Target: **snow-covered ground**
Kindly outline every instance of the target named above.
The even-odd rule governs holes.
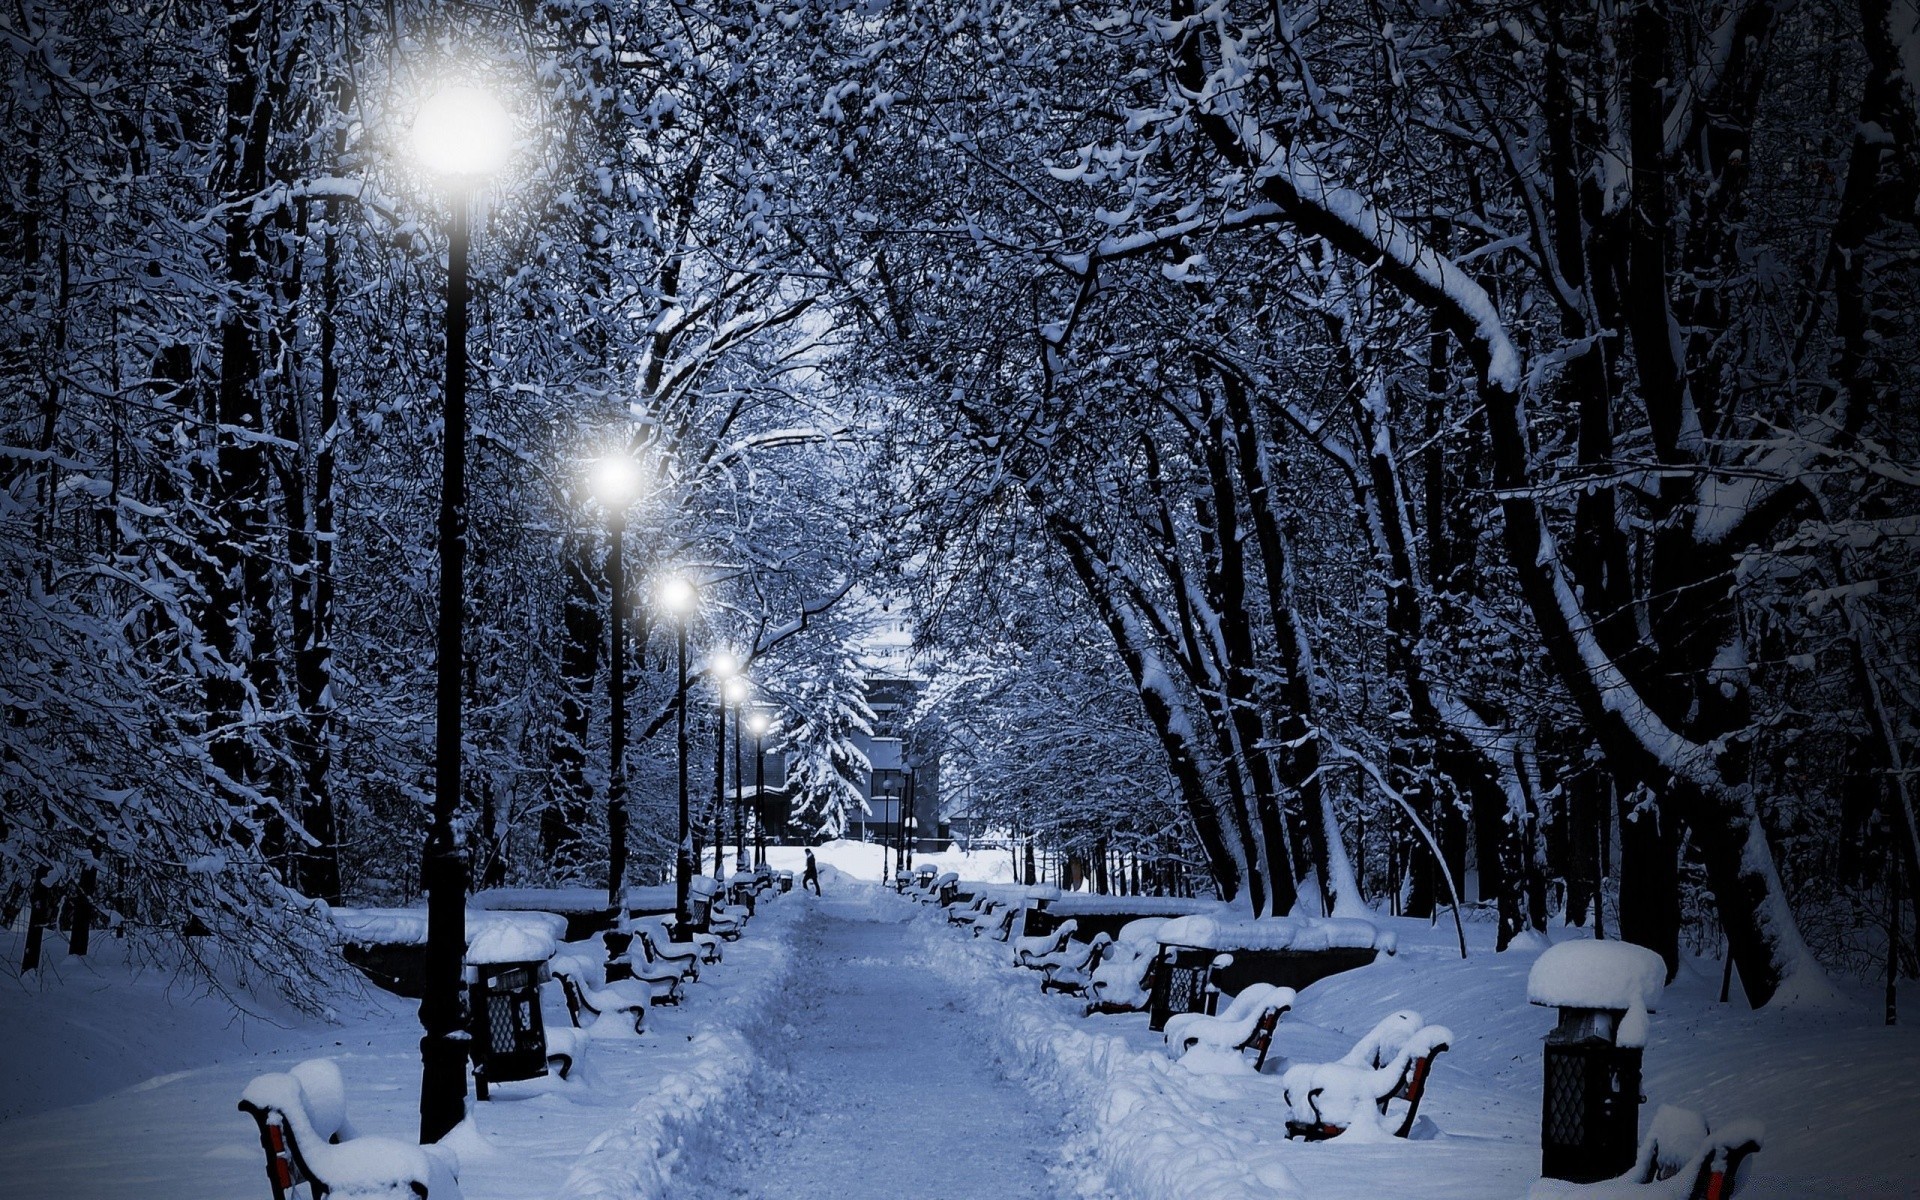
[[[900,898],[868,885],[828,883],[821,916],[798,937],[794,978],[782,1001],[786,1016],[762,1052],[773,1067],[741,1143],[712,1158],[669,1194],[689,1200],[847,1200],[912,1196],[1044,1200],[1067,1189],[1050,1175],[1060,1160],[1060,1115],[981,1051],[982,1019],[972,1011],[970,997],[918,963],[922,943]]]
[[[236,1107],[248,1079],[310,1057],[334,1057],[346,1078],[350,1114],[361,1132],[414,1140],[417,1129],[419,1027],[412,1002],[371,992],[340,1008],[337,1026],[280,1013],[281,1025],[236,1019],[225,1001],[168,990],[164,971],[129,977],[106,938],[86,961],[56,955],[57,978],[38,984],[0,986],[0,1027],[9,1030],[1,1086],[15,1116],[0,1122],[0,1190],[10,1200],[78,1200],[139,1195],[146,1200],[258,1200],[267,1193],[263,1158],[251,1120]],[[654,1008],[643,1036],[609,1026],[610,1036],[594,1036],[573,1076],[499,1085],[451,1140],[461,1159],[461,1189],[467,1200],[640,1199],[658,1195],[669,1173],[721,1145],[741,1112],[728,1102],[744,1094],[760,1066],[755,1047],[789,980],[792,928],[805,920],[810,898],[783,897],[764,906],[719,965],[706,968],[680,1008]],[[556,984],[542,988],[548,1026],[569,1023]],[[0,940],[0,953],[18,955],[17,937]]]
[[[1398,936],[1399,954],[1308,987],[1279,1025],[1265,1075],[1236,1058],[1201,1053],[1175,1063],[1142,1014],[1082,1017],[1077,999],[1040,996],[1034,974],[1012,967],[1006,945],[965,938],[928,913],[916,923],[925,944],[921,961],[995,1018],[991,1048],[1004,1057],[1030,1061],[1034,1085],[1078,1119],[1086,1155],[1105,1174],[1100,1185],[1127,1197],[1214,1200],[1293,1197],[1332,1200],[1401,1196],[1454,1200],[1525,1196],[1538,1171],[1543,1038],[1555,1013],[1526,1003],[1526,979],[1540,948],[1492,954],[1490,926],[1468,925],[1471,958],[1460,959],[1451,928],[1402,919],[1381,922]],[[1768,1133],[1742,1198],[1920,1197],[1920,1140],[1912,1136],[1920,1037],[1910,1026],[1886,1028],[1866,1001],[1848,1011],[1753,1011],[1717,1003],[1718,970],[1689,969],[1665,991],[1646,1048],[1642,1128],[1660,1103],[1695,1108],[1713,1122],[1752,1116]],[[1405,1141],[1308,1143],[1286,1140],[1279,1074],[1291,1063],[1337,1060],[1386,1013],[1409,1008],[1455,1032],[1450,1051],[1437,1059],[1414,1138]]]
[[[1472,957],[1459,959],[1448,928],[1388,920],[1399,954],[1307,988],[1280,1024],[1266,1075],[1219,1053],[1172,1061],[1142,1014],[1082,1018],[1078,1000],[1039,994],[1035,974],[1013,968],[1005,944],[963,936],[931,909],[861,881],[879,877],[879,849],[849,843],[820,850],[825,900],[798,893],[769,902],[678,1009],[654,1009],[647,1034],[593,1038],[576,1078],[503,1085],[454,1138],[468,1200],[616,1200],[890,1196],[1244,1198],[1523,1197],[1537,1172],[1542,1038],[1554,1014],[1526,1003],[1528,973],[1541,947],[1492,954],[1490,926],[1469,925]],[[313,1056],[335,1057],[346,1076],[351,1113],[362,1132],[409,1138],[416,1126],[418,1028],[411,1003],[372,992],[341,1000],[334,1025],[273,1009],[241,1020],[223,1000],[186,994],[161,969],[135,973],[116,957],[123,943],[103,938],[87,961],[55,954],[45,981],[1,983],[0,1193],[9,1199],[142,1196],[146,1200],[255,1200],[267,1193],[252,1123],[234,1107],[249,1077]],[[1920,1033],[1879,1025],[1864,996],[1858,1009],[1749,1012],[1717,1003],[1718,973],[1705,963],[1662,992],[1647,1037],[1644,1122],[1661,1102],[1699,1109],[1712,1121],[1758,1117],[1768,1132],[1747,1189],[1749,1198],[1920,1196],[1920,1140],[1911,1136]],[[1454,1031],[1451,1050],[1439,1058],[1413,1140],[1287,1142],[1278,1073],[1291,1063],[1334,1060],[1385,1013],[1408,1007]],[[548,997],[547,1022],[567,1023],[557,994]]]

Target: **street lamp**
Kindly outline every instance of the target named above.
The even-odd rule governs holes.
[[[741,767],[741,711],[749,691],[745,678],[737,676],[726,684],[727,699],[733,704],[733,731],[734,818],[736,850],[735,869],[741,873],[748,869],[747,852],[745,842],[745,821],[743,799],[743,781]]]
[[[914,814],[915,800],[915,779],[913,769],[910,765],[905,768],[905,785],[903,795],[903,806],[906,812],[904,823],[906,834],[906,869],[911,871],[913,867],[914,833],[917,828],[917,819]]]
[[[681,576],[666,581],[659,591],[660,605],[677,618],[677,687],[676,700],[678,787],[678,837],[676,857],[675,883],[677,932],[683,937],[692,923],[689,899],[691,878],[693,874],[691,828],[689,809],[687,749],[687,627],[697,603],[697,595],[692,584]]]
[[[470,204],[479,187],[505,164],[510,147],[510,120],[498,101],[480,89],[456,85],[431,96],[416,113],[412,147],[423,165],[444,184],[450,201],[441,489],[438,519],[439,555],[434,810],[422,871],[428,895],[428,934],[420,1015],[423,1031],[420,1142],[435,1143],[464,1119],[467,1045],[461,1010],[461,973],[465,947],[464,911],[468,869],[452,829],[461,794],[463,612],[467,514],[465,464]]]
[[[721,652],[710,658],[708,670],[715,683],[717,717],[713,800],[710,808],[708,830],[713,849],[715,863],[714,876],[717,883],[723,881],[724,817],[725,807],[726,727],[729,689],[734,682],[738,665],[731,653]]]
[[[755,817],[755,844],[754,867],[765,865],[765,832],[766,812],[764,800],[764,736],[770,725],[769,717],[763,712],[755,712],[749,717],[748,724],[756,739],[756,798],[754,807]]]
[[[627,734],[625,664],[627,605],[623,547],[627,508],[638,493],[640,478],[638,464],[624,452],[601,457],[593,466],[590,482],[594,494],[608,514],[610,537],[607,565],[610,591],[611,643],[609,665],[610,719],[610,767],[607,810],[609,847],[608,870],[608,903],[617,909],[622,903],[627,852],[627,828],[625,755]]]

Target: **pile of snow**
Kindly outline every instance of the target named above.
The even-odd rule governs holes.
[[[607,889],[578,887],[541,888],[525,887],[507,888],[503,887],[483,890],[473,894],[468,901],[469,908],[486,911],[540,911],[562,914],[604,913],[610,910]]]
[[[1667,969],[1661,956],[1651,950],[1625,941],[1565,941],[1546,950],[1532,965],[1527,978],[1527,1000],[1534,1005],[1627,1011],[1637,1006],[1655,1012],[1665,986]]]
[[[496,921],[484,925],[470,936],[465,957],[468,964],[481,965],[522,963],[544,963],[554,954],[558,941],[551,931],[529,923]]]
[[[1169,920],[1159,931],[1158,940],[1164,945],[1219,950],[1309,952],[1336,948],[1373,949],[1393,954],[1398,944],[1394,932],[1380,929],[1374,922],[1355,918],[1321,918],[1303,917],[1236,919],[1207,915],[1192,915]]]
[[[360,908],[336,907],[329,910],[338,942],[348,945],[426,945],[429,919],[425,908]],[[468,944],[492,927],[503,925],[519,927],[557,939],[565,935],[566,919],[554,913],[531,911],[478,911],[469,909],[463,918]]]
[[[1139,896],[1120,896],[1076,893],[1049,900],[1047,911],[1064,915],[1114,914],[1137,914],[1143,916],[1182,916],[1214,910],[1225,910],[1217,901],[1190,898]]]
[[[925,918],[919,924],[927,943],[925,960],[936,973],[969,993],[971,1006],[987,1017],[996,1052],[1084,1132],[1088,1168],[1100,1178],[1089,1181],[1088,1192],[1141,1200],[1304,1200],[1305,1192],[1285,1165],[1269,1154],[1249,1161],[1245,1136],[1228,1133],[1222,1123],[1229,1118],[1193,1089],[1207,1087],[1209,1080],[1154,1051],[1130,1045],[1125,1038],[1102,1032],[1112,1025],[1077,1018],[1077,1002],[1046,1003],[1033,994],[1029,975],[1007,969],[998,948],[955,937],[945,925]]]

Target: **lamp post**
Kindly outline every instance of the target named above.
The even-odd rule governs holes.
[[[914,838],[917,827],[917,818],[914,814],[915,782],[913,769],[909,764],[905,769],[905,785],[903,795],[903,807],[905,811],[904,826],[906,833],[906,869],[911,871],[913,867]]]
[[[766,812],[764,801],[764,737],[770,723],[766,713],[756,712],[749,717],[748,724],[755,736],[756,752],[755,846],[754,867],[765,865],[765,834]]]
[[[698,599],[693,585],[682,577],[674,577],[666,582],[661,589],[660,600],[664,608],[677,617],[677,683],[676,702],[678,789],[678,834],[675,877],[676,923],[679,932],[691,926],[690,887],[693,870],[693,852],[688,790],[687,737],[687,627]]]
[[[465,460],[470,204],[480,185],[506,163],[510,123],[503,107],[485,92],[471,87],[450,87],[429,98],[418,111],[413,130],[414,150],[427,169],[444,183],[450,202],[441,488],[438,518],[439,557],[434,798],[433,819],[424,855],[423,876],[428,896],[428,933],[420,1017],[422,1025],[421,1143],[437,1142],[465,1117],[466,1049],[461,1000],[461,970],[465,947],[464,910],[468,868],[452,828],[461,796],[463,610],[467,515]]]
[[[737,872],[745,872],[749,867],[745,842],[745,820],[743,798],[743,780],[741,766],[741,709],[748,694],[748,686],[745,678],[737,676],[727,683],[727,695],[733,706],[732,722],[734,797],[734,818],[736,851],[735,868]]]
[[[627,616],[623,547],[627,508],[637,492],[639,477],[637,464],[625,453],[603,457],[594,466],[590,485],[609,517],[610,539],[607,564],[610,592],[611,642],[609,664],[610,721],[607,820],[609,844],[608,867],[608,904],[618,909],[622,903],[627,852],[627,830],[625,753],[627,734],[625,664],[625,636]]]
[[[725,812],[726,729],[729,689],[734,680],[737,663],[731,654],[723,652],[713,657],[709,665],[709,672],[715,680],[716,710],[714,789],[707,827],[714,854],[714,876],[717,883],[723,881],[724,816]]]

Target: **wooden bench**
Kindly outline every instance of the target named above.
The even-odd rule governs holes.
[[[711,933],[694,933],[690,934],[688,942],[677,944],[684,945],[690,944],[696,948],[701,962],[710,965],[722,962],[721,936]],[[672,937],[673,919],[669,916],[662,915],[655,920],[654,924],[661,938],[670,945],[674,945]]]
[[[1286,1122],[1287,1137],[1313,1141],[1337,1137],[1364,1115],[1362,1097],[1376,1111],[1384,1129],[1391,1102],[1401,1100],[1408,1105],[1391,1134],[1404,1139],[1413,1127],[1434,1060],[1448,1048],[1452,1035],[1444,1026],[1430,1025],[1414,1030],[1390,1061],[1376,1067],[1346,1060],[1329,1064],[1305,1064],[1289,1068],[1282,1078],[1283,1095],[1292,1114]]]
[[[437,1147],[423,1147],[388,1138],[357,1136],[345,1115],[344,1089],[337,1066],[327,1059],[303,1061],[287,1072],[258,1075],[246,1087],[237,1107],[254,1119],[266,1162],[266,1171],[274,1200],[290,1200],[303,1185],[313,1200],[320,1200],[336,1192],[361,1197],[392,1197],[401,1200],[427,1200],[431,1196],[458,1196],[458,1186],[451,1162]]]
[[[664,950],[645,929],[636,930],[636,937],[643,949],[648,961],[653,964],[678,970],[682,978],[691,981],[697,981],[699,977],[699,948],[692,943],[668,943]]]
[[[1080,944],[1070,942],[1041,965],[1042,974],[1041,993],[1057,992],[1084,997],[1093,973],[1112,944],[1108,935],[1101,933],[1082,950],[1075,950]]]
[[[634,1034],[643,1033],[649,998],[637,989],[626,986],[638,982],[631,980],[617,980],[598,988],[566,968],[556,968],[551,971],[552,976],[561,983],[571,1023],[577,1029],[582,1027],[581,1012],[597,1018],[610,1013],[630,1016]],[[562,1078],[567,1076],[563,1069]]]
[[[1075,921],[1067,920],[1050,933],[1032,937],[1023,937],[1012,940],[1014,965],[1039,970],[1042,965],[1041,960],[1062,950],[1078,927]]]
[[[1594,1183],[1579,1183],[1548,1178],[1537,1181],[1528,1194],[1535,1200],[1582,1200],[1644,1195],[1650,1200],[1731,1200],[1740,1181],[1740,1169],[1746,1159],[1761,1149],[1762,1129],[1752,1121],[1732,1121],[1713,1131],[1698,1112],[1664,1104],[1657,1109],[1638,1147],[1633,1167],[1619,1177]]]
[[[1171,1053],[1180,1054],[1198,1044],[1207,1044],[1238,1052],[1255,1051],[1255,1071],[1261,1070],[1269,1054],[1273,1034],[1281,1017],[1290,1010],[1296,997],[1293,989],[1264,984],[1251,984],[1230,1001],[1226,1011],[1217,1015],[1179,1014],[1170,1018],[1164,1034]]]
[[[648,954],[644,945],[635,948],[633,934],[619,931],[608,931],[603,937],[606,948],[604,979],[609,983],[633,979],[644,983],[651,990],[650,1001],[655,1004],[678,1005],[683,997],[682,974],[679,968],[657,964]]]

